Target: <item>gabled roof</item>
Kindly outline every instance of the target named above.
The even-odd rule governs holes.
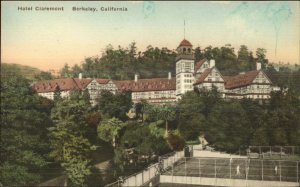
[[[93,80],[89,78],[88,80],[88,78],[84,79],[74,78],[74,80],[76,83],[79,89],[83,89],[86,88],[86,86]]]
[[[190,46],[191,48],[192,45],[188,40],[184,39],[180,42],[179,46]]]
[[[100,84],[106,84],[111,80],[109,79],[101,79],[97,78],[96,81]]]
[[[159,91],[172,90],[176,90],[176,78],[174,77],[170,78],[172,79],[164,78],[144,79],[140,79],[136,82],[133,80],[113,81],[115,83],[119,90],[126,91],[140,92],[149,91]]]
[[[195,64],[194,68],[195,72],[208,60],[205,58],[201,60]]]
[[[66,78],[62,79],[46,80],[39,81],[33,84],[32,88],[37,92],[41,93],[42,92],[53,92],[58,89],[61,91],[72,90],[76,90],[80,89],[76,82],[73,78]]]
[[[82,90],[86,88],[86,86],[94,79],[88,78],[83,79],[75,78],[66,78],[62,79],[46,80],[39,81],[33,84],[32,88],[36,91],[40,93],[43,92],[53,92],[58,89],[58,90],[62,91],[73,90]],[[96,79],[96,81],[100,84],[107,84],[109,81],[109,79]]]
[[[201,83],[204,82],[205,78],[209,75],[214,67],[213,68],[209,68],[204,71],[196,81],[195,84],[196,85]]]
[[[254,70],[253,71],[249,71],[244,73],[245,74],[241,74],[233,76],[223,76],[224,80],[225,80],[225,88],[227,89],[231,89],[246,86],[252,83],[253,81],[257,76],[260,71]]]

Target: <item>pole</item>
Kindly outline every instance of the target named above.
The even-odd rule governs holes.
[[[173,157],[172,172],[172,178],[173,176],[174,164],[174,158],[176,157]]]
[[[263,160],[261,160],[262,170],[261,174],[262,172],[262,180],[264,180],[263,177]]]
[[[215,161],[215,180],[216,178],[216,174],[217,176],[216,171],[217,173],[216,166],[216,158]]]
[[[232,173],[231,175],[232,171],[231,173],[232,167],[231,168],[232,161],[231,163],[232,159],[230,159],[230,180],[231,178]]]
[[[281,161],[279,161],[279,165],[280,173],[280,183],[281,181]]]
[[[216,166],[216,158],[215,160],[215,185],[216,187],[217,178],[216,177],[217,173]]]
[[[247,183],[248,173],[247,160],[245,160],[245,171],[246,177],[245,175],[246,179],[246,183]]]
[[[144,171],[142,171],[142,184],[144,184]]]
[[[185,38],[185,19],[184,21],[184,40]]]
[[[187,170],[186,161],[186,156],[185,159],[185,177],[186,175],[186,168]]]
[[[151,171],[152,165],[149,169],[149,181],[151,177]]]
[[[201,177],[201,162],[200,158],[198,158],[199,160],[199,177]]]
[[[297,182],[299,182],[299,161],[297,161]]]
[[[261,146],[259,146],[259,153],[261,157]]]

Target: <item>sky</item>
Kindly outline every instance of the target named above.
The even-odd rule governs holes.
[[[109,44],[116,48],[119,46],[126,47],[132,42],[136,42],[139,51],[144,51],[149,44],[155,47],[166,47],[170,49],[175,49],[184,37],[184,19],[185,21],[185,38],[191,42],[194,47],[204,48],[208,46],[219,47],[230,44],[238,51],[240,45],[246,45],[253,53],[258,48],[265,48],[267,52],[267,58],[272,62],[278,63],[279,61],[292,64],[300,63],[300,38],[300,19],[300,5],[298,1],[268,1],[264,2],[230,1],[204,1],[200,2],[194,1],[184,1],[165,2],[147,1],[105,2],[89,1],[43,2],[37,1],[31,2],[27,1],[23,2],[1,1],[1,63],[14,63],[32,66],[46,71],[50,69],[59,70],[66,62],[71,66],[75,64],[81,64],[85,58],[93,56],[100,56]],[[64,7],[64,11],[36,11],[35,7]],[[95,8],[99,11],[73,11],[71,7],[88,7]],[[101,7],[127,8],[127,11],[101,11]],[[21,7],[32,7],[32,11],[22,11],[17,9]]]

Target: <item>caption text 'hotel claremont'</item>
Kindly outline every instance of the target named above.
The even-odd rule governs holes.
[[[128,11],[127,7],[102,7],[98,8],[92,7],[78,7],[74,6],[70,9],[73,11],[94,12],[96,12],[100,10],[100,12],[124,12]],[[63,7],[44,7],[38,6],[34,7],[30,6],[28,7],[22,6],[18,6],[17,10],[20,11],[63,11],[66,9]]]

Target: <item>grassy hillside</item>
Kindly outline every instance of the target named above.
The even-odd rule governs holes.
[[[34,77],[36,75],[42,72],[40,71],[42,70],[38,70],[40,69],[34,67],[17,64],[15,64],[1,63],[1,76],[12,76],[18,74],[22,75],[27,78],[32,80]]]

